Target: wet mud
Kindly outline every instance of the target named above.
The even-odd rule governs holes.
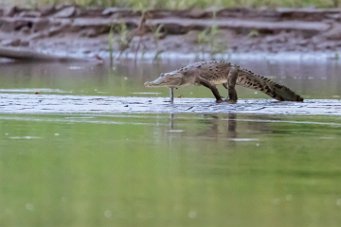
[[[184,10],[151,10],[144,12],[121,8],[85,8],[74,5],[55,5],[32,9],[13,7],[0,9],[0,46],[27,48],[52,53],[59,52],[67,55],[109,57],[110,51],[121,57],[128,56],[125,54],[137,53],[141,56],[145,53],[152,53],[155,57],[173,52],[182,53],[193,53],[200,57],[200,53],[217,54],[225,52],[236,53],[247,53],[262,52],[271,53],[294,52],[306,53],[315,52],[330,52],[337,53],[341,48],[341,12],[337,9],[252,9],[244,8],[205,10],[196,9]]]
[[[214,99],[204,98],[176,98],[173,104],[169,102],[169,98],[161,97],[126,97],[104,96],[88,96],[66,95],[17,94],[16,94],[4,93],[0,95],[0,113],[5,114],[9,113],[20,114],[100,114],[127,113],[235,113],[252,114],[307,115],[328,115],[341,116],[341,100],[323,99],[316,100],[312,99],[301,102],[281,102],[268,99],[247,99],[239,100],[237,104],[231,104],[225,103],[215,104]]]

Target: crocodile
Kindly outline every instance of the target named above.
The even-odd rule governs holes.
[[[263,92],[273,98],[280,101],[292,101],[303,102],[303,98],[288,88],[275,82],[270,79],[252,72],[252,71],[245,69],[238,65],[229,62],[221,61],[212,61],[206,61],[196,62],[167,73],[161,73],[159,77],[152,81],[148,81],[144,83],[144,87],[168,87],[170,90],[171,103],[174,99],[174,89],[187,85],[201,85],[210,89],[214,96],[218,104],[224,101],[217,88],[216,85],[222,84],[228,91],[228,97],[225,101],[232,104],[236,103],[238,98],[235,85],[239,85],[247,88],[251,88]]]

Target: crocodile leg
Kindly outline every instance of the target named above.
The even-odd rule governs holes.
[[[223,102],[222,98],[219,93],[218,89],[216,87],[206,80],[202,78],[198,78],[198,83],[210,89],[214,96],[215,96],[217,104],[218,103],[219,103]]]
[[[237,93],[235,88],[236,82],[238,76],[239,68],[237,67],[233,67],[229,72],[227,77],[227,81],[228,97],[229,99],[226,101],[232,104],[235,104],[237,102],[238,96],[237,98]]]
[[[174,88],[169,88],[170,98],[170,102],[173,103],[174,103]]]

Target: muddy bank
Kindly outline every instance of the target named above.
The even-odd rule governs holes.
[[[156,57],[172,52],[189,53],[200,57],[201,54],[211,55],[229,52],[234,53],[263,52],[271,53],[294,52],[331,52],[336,53],[341,50],[341,11],[337,9],[244,9],[231,9],[201,10],[197,9],[187,10],[151,10],[144,12],[118,8],[84,8],[72,5],[60,5],[56,6],[48,6],[37,9],[27,9],[15,7],[0,9],[0,43],[2,47],[15,47],[28,48],[53,53],[63,53],[67,55],[108,57],[111,50],[118,56],[124,57],[128,54],[137,53],[141,56],[145,53],[151,54]]]

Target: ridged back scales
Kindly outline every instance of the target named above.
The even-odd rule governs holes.
[[[303,101],[303,98],[288,88],[273,81],[268,78],[258,75],[248,70],[244,69],[240,69],[237,80],[236,84],[248,88],[250,88],[263,92],[271,97],[280,101]]]

